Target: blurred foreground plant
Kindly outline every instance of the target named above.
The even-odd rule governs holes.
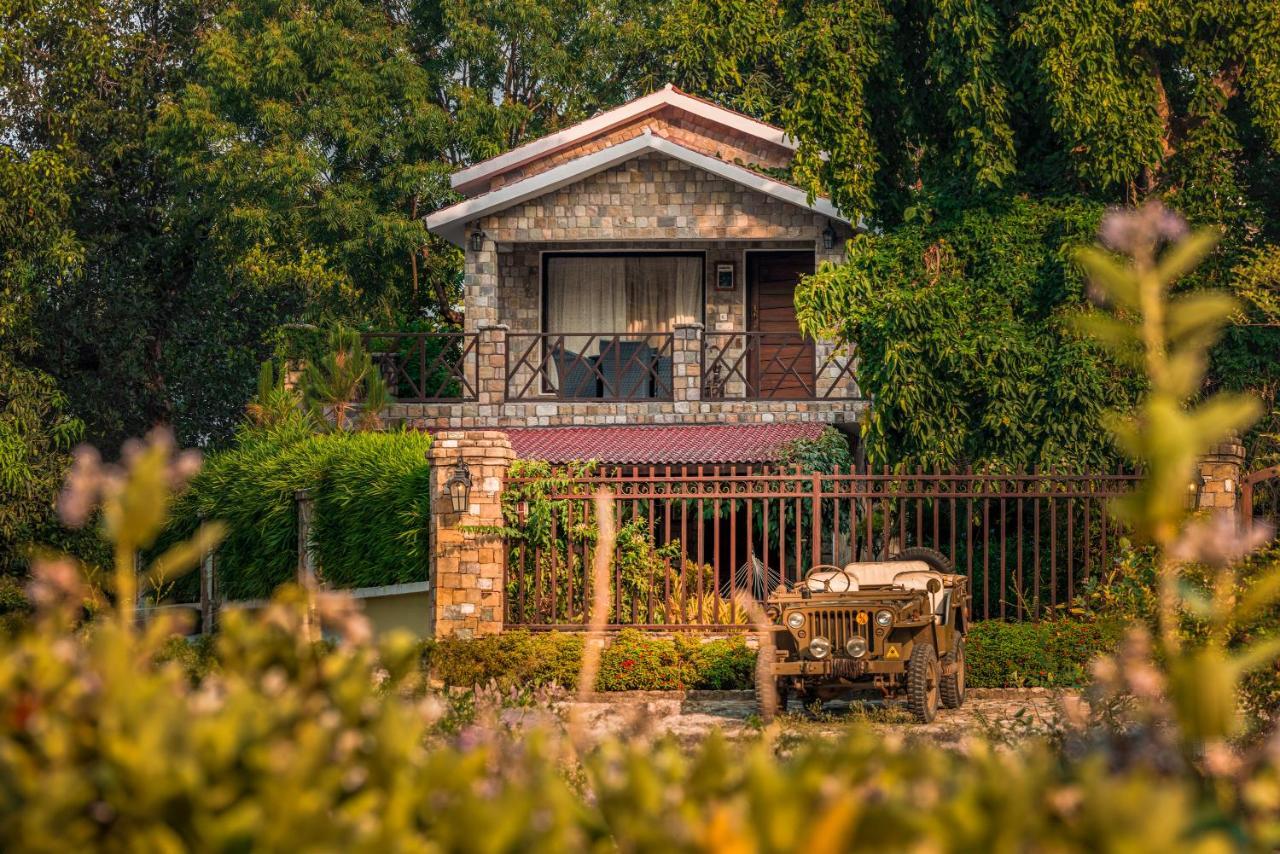
[[[1261,412],[1259,402],[1245,395],[1218,393],[1191,403],[1201,390],[1209,350],[1238,306],[1224,294],[1201,291],[1170,296],[1174,283],[1210,253],[1220,234],[1213,228],[1191,233],[1183,219],[1154,200],[1136,211],[1113,211],[1104,219],[1100,233],[1105,247],[1128,257],[1124,265],[1103,249],[1082,249],[1077,258],[1091,273],[1100,310],[1080,317],[1080,326],[1111,350],[1117,359],[1145,373],[1151,386],[1134,413],[1113,415],[1110,426],[1122,449],[1144,469],[1144,481],[1114,509],[1139,538],[1153,545],[1156,555],[1158,652],[1166,665],[1164,673],[1139,663],[1147,653],[1145,641],[1136,637],[1118,662],[1139,675],[1126,677],[1114,668],[1103,670],[1103,681],[1152,702],[1167,695],[1188,756],[1201,758],[1223,753],[1225,740],[1239,733],[1238,689],[1244,673],[1280,656],[1280,639],[1259,640],[1237,651],[1228,651],[1229,625],[1255,616],[1280,596],[1280,572],[1273,568],[1239,596],[1234,565],[1271,536],[1260,526],[1241,526],[1227,514],[1187,520],[1187,485],[1194,483],[1197,461],[1214,446],[1249,426]],[[1207,639],[1195,648],[1183,649],[1179,628],[1187,612],[1208,622]],[[1210,597],[1199,596],[1183,579],[1183,568],[1197,563],[1211,568]]]

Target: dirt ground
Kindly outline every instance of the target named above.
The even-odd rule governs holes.
[[[959,746],[967,736],[981,735],[997,742],[1010,743],[1055,731],[1061,694],[1042,689],[971,689],[964,705],[958,710],[940,710],[934,723],[919,725],[900,702],[876,700],[830,701],[820,709],[803,709],[795,700],[778,720],[781,736],[838,736],[854,721],[866,722],[877,730],[907,738],[926,738],[941,745]],[[754,736],[760,729],[752,691],[702,691],[683,694],[660,692],[625,692],[603,695],[586,702],[566,701],[555,703],[557,714],[564,719],[573,712],[595,737],[671,736],[694,743],[716,730],[731,739]]]

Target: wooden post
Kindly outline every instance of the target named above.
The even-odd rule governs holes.
[[[309,640],[319,640],[315,601],[317,582],[316,562],[311,536],[314,505],[308,489],[296,490],[295,496],[298,523],[297,582],[305,593],[307,602],[304,620],[304,631]]]
[[[203,554],[200,565],[200,603],[201,625],[200,634],[205,635],[211,635],[214,630],[217,607],[214,584],[214,550],[209,550]]]

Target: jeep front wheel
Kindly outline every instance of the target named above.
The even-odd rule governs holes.
[[[756,708],[758,716],[764,724],[770,724],[778,713],[786,713],[786,693],[780,689],[779,683],[772,667],[765,666],[757,673],[756,696]]]
[[[957,638],[955,648],[943,657],[943,673],[940,684],[940,697],[942,706],[948,709],[958,708],[963,704],[965,697],[965,669],[964,644],[963,638]],[[950,673],[944,672],[950,669]]]
[[[930,644],[916,644],[913,648],[908,664],[907,673],[907,696],[909,709],[921,723],[930,723],[935,719],[939,704],[939,696],[941,677],[941,670],[935,648]]]

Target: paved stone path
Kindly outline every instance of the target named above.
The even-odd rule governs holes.
[[[778,717],[781,734],[837,737],[852,721],[865,721],[877,730],[910,738],[926,738],[943,745],[960,745],[967,736],[983,735],[998,742],[1008,743],[1054,732],[1059,715],[1059,695],[1044,689],[1003,689],[983,691],[971,690],[964,706],[956,710],[940,710],[934,723],[919,725],[899,701],[829,701],[820,711],[806,711],[793,701],[786,714]],[[661,692],[619,692],[585,702],[572,701],[557,705],[561,717],[574,713],[592,735],[621,737],[669,735],[694,742],[717,730],[731,739],[754,735],[758,730],[753,692],[732,691],[724,692],[690,692],[684,695]]]

